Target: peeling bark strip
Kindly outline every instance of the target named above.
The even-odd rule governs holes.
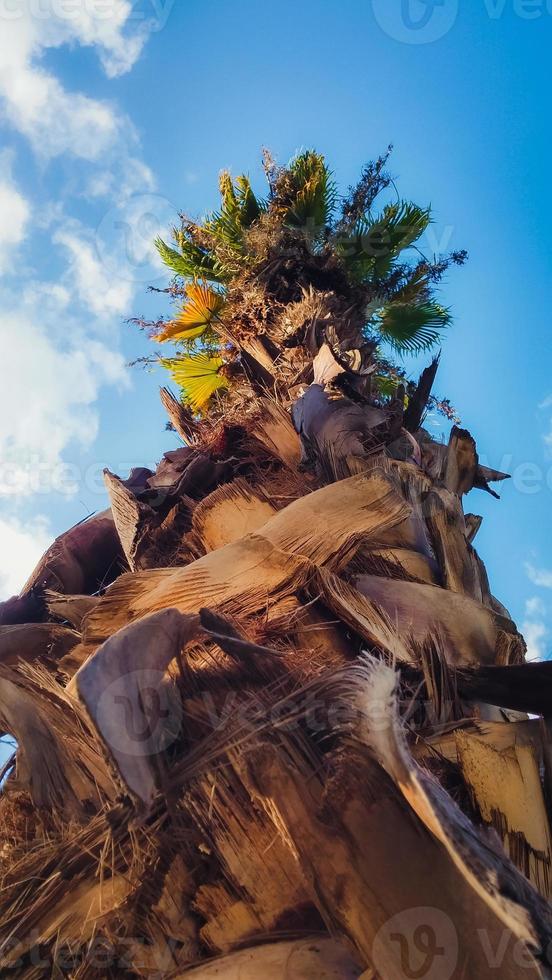
[[[357,405],[345,399],[330,400],[321,385],[314,383],[294,405],[293,418],[296,429],[301,436],[305,460],[315,462],[322,474],[329,479],[342,479],[365,468],[365,461],[373,454],[381,451],[383,447],[397,438],[401,427],[401,419],[391,412]]]
[[[193,445],[198,437],[198,427],[194,421],[192,413],[182,405],[182,404],[167,388],[163,387],[160,390],[160,396],[162,404],[173,427],[186,444]]]
[[[258,416],[253,425],[252,433],[255,437],[271,454],[280,459],[283,464],[293,470],[299,465],[301,454],[300,441],[287,412],[278,403],[266,397],[259,398],[259,409]]]
[[[0,774],[0,974],[19,980],[137,980],[154,977],[241,980],[514,980],[552,977],[552,738],[551,663],[527,664],[524,642],[505,607],[493,595],[474,541],[482,518],[464,512],[465,494],[508,477],[481,464],[473,435],[458,426],[454,408],[434,395],[438,358],[423,371],[417,385],[382,350],[430,347],[451,317],[432,293],[436,282],[464,253],[410,267],[400,253],[419,239],[430,213],[407,203],[391,204],[374,220],[374,197],[390,184],[385,155],[367,168],[335,219],[333,180],[320,155],[306,152],[284,169],[266,159],[270,198],[259,203],[248,179],[221,174],[221,211],[200,226],[186,220],[173,247],[159,246],[176,277],[169,290],[177,304],[174,321],[157,323],[157,342],[175,339],[177,355],[169,361],[183,400],[161,389],[173,444],[154,471],[138,466],[126,480],[105,471],[111,507],[60,536],[32,573],[22,594],[0,605],[0,729],[17,742],[17,752]],[[454,421],[448,444],[435,442],[422,427],[428,410]]]
[[[146,504],[139,502],[133,493],[127,488],[121,480],[106,470],[104,476],[107,490],[109,494],[114,523],[129,567],[133,571],[140,567],[140,548],[144,538],[147,540],[160,522],[152,508]]]
[[[501,641],[501,632],[507,624],[503,619],[472,599],[454,592],[448,592],[435,586],[362,575],[355,579],[356,589],[383,608],[400,636],[412,636],[416,644],[422,644],[433,635],[441,636],[447,660],[452,665],[483,664],[490,665],[496,663],[497,649]],[[514,633],[512,638],[521,643],[521,637]]]
[[[548,719],[552,716],[552,662],[548,661],[541,663],[532,663],[514,664],[508,667],[492,666],[480,666],[475,670],[465,671],[461,673],[459,682],[463,696],[473,700],[477,699],[522,712],[537,713]]]
[[[110,583],[120,572],[124,564],[124,560],[116,529],[110,511],[105,511],[81,523],[58,537],[45,554],[21,591],[23,596],[33,590],[52,589],[68,595],[81,594],[89,594]]]
[[[238,479],[215,490],[198,505],[193,514],[192,527],[207,552],[212,551],[238,540],[247,534],[253,533],[263,527],[271,517],[275,515],[276,509],[266,496],[255,490],[243,479]]]
[[[511,745],[499,751],[482,737],[459,731],[456,736],[458,745],[458,758],[462,772],[484,822],[495,828],[505,845],[507,852],[544,896],[551,898],[552,845],[539,769],[539,759],[534,744],[518,744],[513,731]]]
[[[13,665],[23,662],[49,661],[56,664],[73,649],[79,641],[79,634],[73,630],[53,623],[34,623],[24,625],[0,626],[0,665]]]
[[[115,771],[140,808],[149,809],[156,791],[156,764],[162,751],[179,736],[180,712],[177,694],[169,677],[165,676],[169,663],[180,655],[183,646],[197,636],[199,629],[198,616],[185,616],[170,608],[146,617],[120,631],[106,641],[75,675],[73,684],[100,739],[107,756],[114,763]]]
[[[65,596],[52,590],[46,590],[44,594],[44,600],[51,617],[59,620],[68,622],[75,630],[81,629],[83,621],[86,616],[96,604],[98,600],[95,596]]]
[[[308,562],[332,565],[367,541],[405,520],[411,511],[409,505],[402,500],[385,474],[374,471],[322,488],[291,504],[272,518],[257,531],[206,555],[186,567],[143,572],[133,576],[121,576],[87,617],[83,637],[86,643],[103,642],[113,631],[114,626],[119,629],[131,620],[170,606],[185,612],[198,612],[202,605],[215,606],[224,603],[245,604],[248,614],[260,610],[270,597],[281,597],[298,589],[309,572]],[[341,507],[347,510],[347,524],[341,519]]]

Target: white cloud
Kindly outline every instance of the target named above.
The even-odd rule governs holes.
[[[94,241],[82,226],[74,221],[65,223],[54,235],[53,241],[65,248],[71,258],[65,279],[73,284],[79,300],[88,309],[98,317],[118,315],[128,312],[134,290],[133,284],[127,280],[112,275],[99,257]]]
[[[123,357],[95,337],[93,319],[87,319],[86,328],[70,310],[71,296],[62,285],[41,284],[29,289],[18,305],[0,315],[0,360],[3,365],[3,383],[0,389],[0,417],[11,420],[0,431],[0,495],[15,495],[47,492],[53,489],[68,489],[62,472],[69,449],[76,451],[92,444],[98,433],[98,415],[95,404],[103,385],[120,385],[128,383]],[[71,486],[83,476],[76,471]]]
[[[67,93],[55,77],[37,69],[31,71],[24,67],[12,80],[9,87],[5,72],[0,72],[0,91],[3,89],[9,121],[30,141],[37,155],[51,157],[67,152],[88,160],[95,160],[105,154],[118,137],[121,124],[112,108],[106,104],[77,93]]]
[[[525,620],[522,625],[521,630],[527,645],[527,659],[530,661],[540,661],[547,658],[548,650],[546,641],[548,636],[548,631],[544,622],[540,621]]]
[[[546,608],[544,603],[540,597],[532,597],[526,601],[525,609],[528,616],[544,616],[546,613]]]
[[[11,156],[5,153],[0,155],[0,274],[11,268],[17,246],[24,240],[30,216],[30,207],[28,201],[18,190],[12,178]]]
[[[525,568],[526,572],[531,582],[540,587],[552,589],[552,570],[544,568],[538,568],[530,562],[525,562]]]
[[[109,197],[113,198],[120,202],[129,199],[132,195],[152,193],[156,186],[156,180],[150,168],[142,161],[135,157],[127,156],[124,160],[124,168],[118,168],[116,173],[113,166],[108,170],[97,168],[85,184],[84,195],[91,199]]]
[[[2,557],[2,563],[0,567],[0,601],[11,597],[19,592],[43,553],[50,544],[53,537],[49,529],[47,519],[42,517],[36,517],[32,521],[24,523],[15,518],[0,518],[0,553]]]
[[[28,139],[37,155],[46,158],[68,153],[89,161],[101,161],[104,166],[109,163],[107,157],[112,151],[120,160],[133,158],[129,148],[137,141],[131,125],[111,104],[65,88],[57,78],[40,63],[45,51],[64,45],[94,47],[105,72],[110,79],[129,71],[139,56],[152,24],[134,19],[133,4],[124,0],[49,0],[9,0],[0,0],[0,97],[7,120]]]
[[[125,0],[51,0],[42,0],[40,7],[50,13],[44,35],[45,42],[50,46],[74,42],[96,48],[104,70],[109,78],[115,78],[130,71],[141,52],[152,25],[144,20],[138,21],[135,15],[136,4]],[[129,24],[134,24],[133,30],[125,31]]]
[[[545,659],[549,652],[548,644],[549,632],[546,622],[546,608],[542,600],[538,597],[530,597],[525,604],[525,618],[521,627],[521,631],[527,643],[527,659],[532,661]]]

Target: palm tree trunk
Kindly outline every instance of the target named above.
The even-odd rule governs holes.
[[[0,803],[0,959],[2,974],[23,980],[62,976],[83,980],[117,977],[332,978],[455,980],[552,976],[550,664],[525,664],[525,644],[505,608],[493,597],[483,563],[473,545],[481,518],[464,512],[464,495],[506,476],[481,466],[471,434],[454,426],[448,446],[433,442],[421,425],[437,365],[425,372],[405,411],[404,391],[384,402],[331,391],[339,372],[357,384],[363,351],[347,349],[340,367],[328,342],[289,348],[277,331],[239,344],[247,377],[202,421],[163,388],[162,401],[185,445],[165,455],[156,472],[136,470],[127,481],[105,472],[111,511],[67,533],[46,553],[23,595],[0,611],[0,725],[18,742],[17,754],[2,775]],[[306,333],[329,321],[348,338],[352,320],[335,318],[336,295],[318,290],[300,302],[317,312]],[[298,324],[297,301],[279,302],[279,333]],[[259,281],[269,297],[276,275],[272,258]],[[239,280],[241,311],[253,301]]]

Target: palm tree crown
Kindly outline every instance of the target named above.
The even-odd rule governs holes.
[[[224,170],[220,178],[221,208],[198,223],[183,217],[181,227],[174,230],[172,247],[159,239],[156,244],[164,261],[176,276],[171,291],[184,303],[173,321],[161,325],[155,340],[177,343],[177,355],[162,360],[181,390],[183,400],[196,412],[206,408],[215,392],[228,389],[228,373],[238,381],[288,388],[305,379],[302,375],[315,350],[327,341],[337,361],[356,372],[341,380],[360,397],[386,399],[404,376],[405,370],[385,357],[385,345],[397,354],[418,353],[436,346],[451,320],[451,312],[436,299],[436,286],[452,263],[463,264],[465,251],[427,260],[417,245],[431,222],[431,210],[397,199],[377,209],[376,198],[394,185],[385,168],[390,151],[365,168],[358,183],[342,200],[323,155],[308,149],[280,168],[266,152],[263,162],[269,188],[265,198],[257,197],[246,175],[234,179]]]

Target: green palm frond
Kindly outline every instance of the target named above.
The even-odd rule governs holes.
[[[257,198],[252,189],[250,179],[245,175],[240,175],[235,179],[236,193],[240,209],[241,220],[244,227],[250,227],[253,222],[259,218],[262,212],[266,210],[266,206],[265,202]]]
[[[234,181],[228,171],[222,171],[219,180],[219,186],[221,197],[221,208],[219,212],[215,212],[206,222],[206,227],[217,241],[227,248],[237,253],[242,253],[244,248],[244,233],[261,214],[264,209],[264,204],[258,200],[252,190],[249,178],[244,175],[239,175]]]
[[[243,226],[241,220],[239,203],[231,176],[228,171],[222,171],[219,180],[219,186],[221,197],[221,207],[220,212],[216,212],[206,223],[207,226],[217,240],[232,250],[241,251],[243,247]]]
[[[287,224],[293,227],[313,229],[314,235],[322,233],[330,223],[336,205],[337,191],[335,183],[322,155],[312,151],[306,151],[294,158],[286,169],[281,183],[285,190],[281,202],[285,211]]]
[[[431,220],[431,211],[405,201],[396,204],[388,205],[377,219],[373,220],[366,216],[358,222],[352,235],[340,235],[336,242],[336,247],[354,277],[360,281],[370,278],[381,278],[388,274],[394,261],[402,251],[415,243],[427,228]]]
[[[384,340],[388,341],[396,350],[402,353],[417,353],[429,349],[439,342],[442,330],[449,326],[452,318],[449,310],[434,302],[428,302],[420,304],[392,303],[385,307],[373,322]]]
[[[388,375],[383,375],[374,375],[374,385],[380,395],[388,398],[392,398],[396,395],[398,387],[404,383],[403,379]]]
[[[427,300],[431,291],[431,283],[427,269],[427,265],[425,262],[412,269],[408,269],[402,283],[391,293],[390,300],[394,302],[402,303],[419,304]]]
[[[155,239],[155,245],[165,265],[177,275],[183,278],[190,279],[200,278],[213,282],[223,282],[224,278],[217,266],[213,256],[207,251],[194,244],[180,232],[175,231],[175,236],[178,240],[180,251],[168,245],[160,238]]]

